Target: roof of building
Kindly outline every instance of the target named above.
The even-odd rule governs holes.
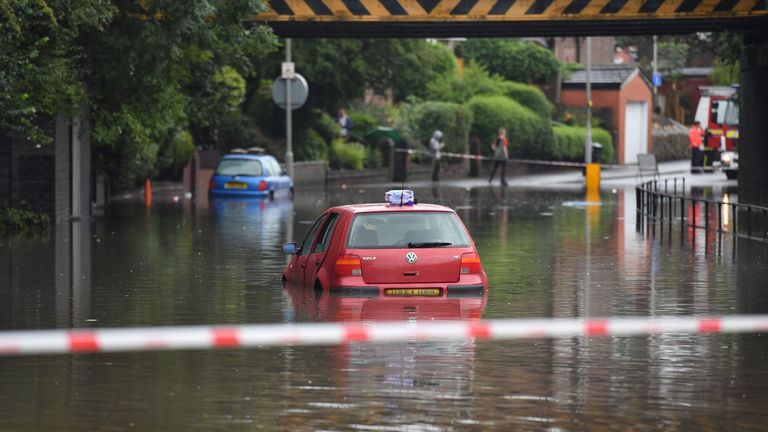
[[[714,69],[713,67],[688,67],[680,69],[683,76],[708,76],[713,73]]]
[[[590,79],[592,88],[617,88],[632,78],[635,74],[639,74],[642,79],[650,86],[650,84],[642,72],[636,65],[620,64],[613,64],[609,65],[592,65]],[[568,80],[563,81],[563,87],[579,88],[585,86],[586,80],[586,70],[580,70],[572,73]]]

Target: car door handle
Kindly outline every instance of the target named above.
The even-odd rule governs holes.
[[[301,266],[301,268],[305,268],[306,267],[306,263],[302,263]]]
[[[321,262],[320,261],[316,261],[315,263],[315,267],[319,267],[321,264]]]

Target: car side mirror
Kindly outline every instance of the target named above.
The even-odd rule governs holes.
[[[283,243],[282,249],[283,253],[290,255],[296,254],[298,250],[297,243],[295,242],[289,242],[284,244]]]

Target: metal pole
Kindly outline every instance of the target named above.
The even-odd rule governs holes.
[[[658,72],[658,59],[657,40],[658,38],[655,34],[653,37],[653,77],[657,76]],[[658,88],[654,82],[653,87],[653,102],[655,108],[658,104]]]
[[[592,138],[591,123],[591,107],[592,103],[591,98],[591,69],[592,57],[591,48],[592,44],[591,37],[587,37],[586,40],[586,117],[585,156],[585,164],[591,163],[592,156],[591,153]]]
[[[288,78],[286,84],[286,153],[285,155],[287,172],[290,177],[293,177],[294,173],[293,164],[292,138],[292,114],[291,97],[292,78]],[[286,62],[291,62],[291,50],[292,40],[288,37],[285,42],[285,46]]]

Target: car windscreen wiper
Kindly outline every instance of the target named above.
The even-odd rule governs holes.
[[[453,244],[450,242],[423,242],[417,243],[409,242],[408,245],[409,248],[427,248],[440,247],[449,246]]]

